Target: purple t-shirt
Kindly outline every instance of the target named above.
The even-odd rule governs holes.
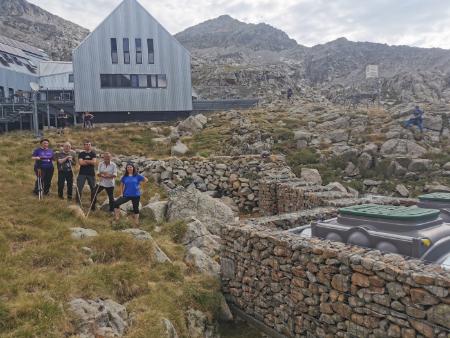
[[[36,160],[35,163],[34,167],[37,168],[53,168],[53,164],[54,154],[53,150],[49,149],[36,148],[33,152],[32,156],[35,157],[39,157],[42,159],[40,160]]]

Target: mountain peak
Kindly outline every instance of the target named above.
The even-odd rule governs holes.
[[[228,15],[222,15],[216,18],[208,20],[195,26],[189,28],[175,35],[178,40],[189,49],[226,48],[235,47],[256,50],[260,50],[279,51],[294,48],[298,46],[295,40],[291,39],[286,33],[265,23],[255,24],[244,23]]]

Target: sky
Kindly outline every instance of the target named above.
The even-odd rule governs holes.
[[[450,49],[450,0],[248,0],[172,0],[166,1],[138,0],[170,33],[174,34],[206,20],[227,14],[243,22],[252,23],[264,22],[284,31],[302,45],[310,46],[328,42],[343,36],[353,41],[367,41],[385,43],[392,45],[408,45],[422,47],[437,47]],[[122,1],[120,0],[27,0],[50,12],[92,30]]]

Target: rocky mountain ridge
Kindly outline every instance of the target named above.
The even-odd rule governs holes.
[[[384,103],[395,104],[407,102],[445,103],[450,101],[450,51],[445,49],[398,46],[367,42],[353,42],[343,38],[312,47],[306,47],[299,44],[284,32],[267,24],[248,24],[225,15],[186,29],[174,36],[191,51],[192,57],[193,87],[200,98],[213,99],[258,97],[269,102],[285,96],[287,88],[292,88],[295,96],[322,102],[327,100],[336,103],[353,105],[374,103],[379,98]],[[6,36],[43,49],[55,60],[70,60],[72,51],[88,33],[86,29],[56,16],[24,0],[0,0],[0,31]],[[365,69],[368,64],[379,64],[379,80],[365,78]]]
[[[45,10],[24,0],[0,0],[0,34],[9,38],[20,41],[45,50],[50,57],[54,60],[70,61],[72,56],[72,50],[86,37],[89,32],[87,29],[52,14]]]
[[[386,44],[366,42],[353,42],[343,38],[309,48],[295,43],[284,43],[290,40],[277,29],[269,26],[250,25],[231,18],[222,16],[190,28],[175,36],[189,49],[194,57],[193,68],[194,85],[200,95],[209,98],[222,96],[231,98],[257,96],[271,100],[281,97],[289,86],[293,88],[296,95],[303,96],[311,96],[318,100],[321,95],[334,102],[358,103],[376,95],[380,92],[382,100],[397,102],[423,101],[436,103],[450,101],[450,51],[436,48],[423,48],[404,46],[390,46]],[[379,81],[365,78],[365,71],[368,64],[379,65]],[[238,36],[252,36],[257,47],[251,43],[252,39],[231,43],[229,39]],[[279,41],[279,48],[272,48],[271,41]],[[264,38],[267,43],[260,43]],[[278,40],[272,36],[279,36]]]

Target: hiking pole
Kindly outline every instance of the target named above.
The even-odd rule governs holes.
[[[86,219],[88,218],[95,200],[96,200],[97,196],[100,186],[98,185],[97,184],[96,189],[94,196],[92,200],[88,211],[86,215]]]
[[[37,181],[38,195],[38,199],[41,200],[43,199],[43,193],[42,188],[43,190],[42,179],[42,172],[40,168],[38,168],[37,171]]]
[[[71,185],[74,186],[76,191],[78,200],[79,202],[80,208],[84,215],[83,207],[82,209],[82,204],[80,192],[78,188],[77,181],[78,183],[78,177],[77,175],[75,182]],[[69,161],[70,168],[73,174],[73,170],[72,161]]]

